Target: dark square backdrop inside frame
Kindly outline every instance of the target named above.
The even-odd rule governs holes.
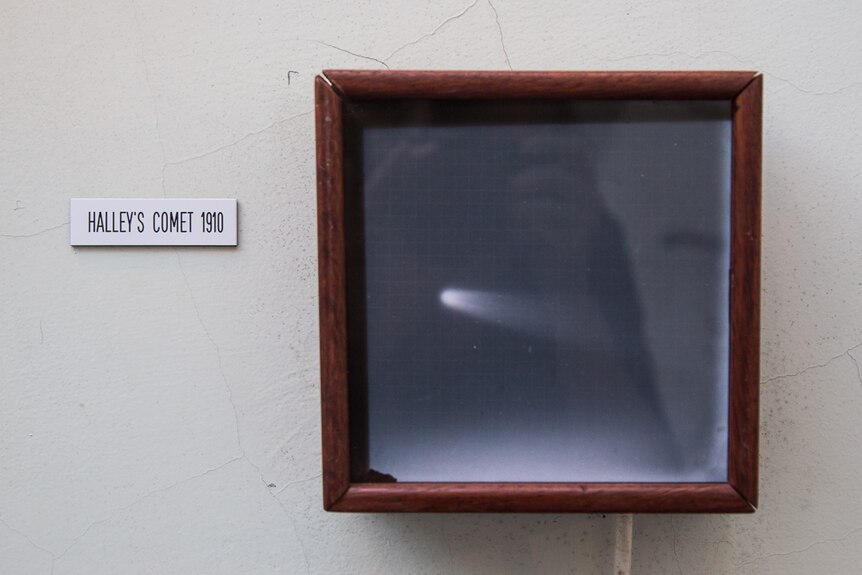
[[[329,71],[317,80],[318,168],[324,495],[326,509],[349,511],[752,511],[757,499],[761,77],[749,72],[530,73]]]

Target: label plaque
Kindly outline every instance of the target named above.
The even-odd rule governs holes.
[[[237,246],[237,199],[125,199],[103,198],[72,198],[70,206],[70,245],[75,246],[159,246]]]

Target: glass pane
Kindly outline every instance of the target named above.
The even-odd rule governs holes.
[[[346,152],[352,473],[354,481],[497,481],[610,482],[725,481],[727,469],[728,347],[731,111],[729,102],[668,101],[416,102],[353,103],[347,113]]]

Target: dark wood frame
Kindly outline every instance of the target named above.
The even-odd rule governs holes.
[[[754,512],[758,497],[760,235],[762,116],[762,76],[754,72],[461,72],[333,70],[315,78],[317,156],[323,479],[324,508],[331,511],[385,512]],[[732,101],[732,154],[729,417],[728,481],[705,483],[351,483],[348,414],[347,307],[342,112],[344,100],[413,99],[691,99]]]

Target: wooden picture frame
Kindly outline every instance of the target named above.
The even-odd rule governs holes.
[[[326,70],[315,83],[318,216],[323,483],[324,509],[349,512],[574,512],[640,513],[753,512],[758,504],[759,334],[762,93],[762,76],[754,72],[490,72],[373,71]],[[346,234],[345,143],[345,106],[349,101],[414,100],[721,100],[731,103],[730,226],[728,440],[726,481],[687,483],[585,483],[503,482],[451,483],[364,481],[351,480],[351,451],[349,433],[351,374],[348,369],[348,263],[350,239]]]

